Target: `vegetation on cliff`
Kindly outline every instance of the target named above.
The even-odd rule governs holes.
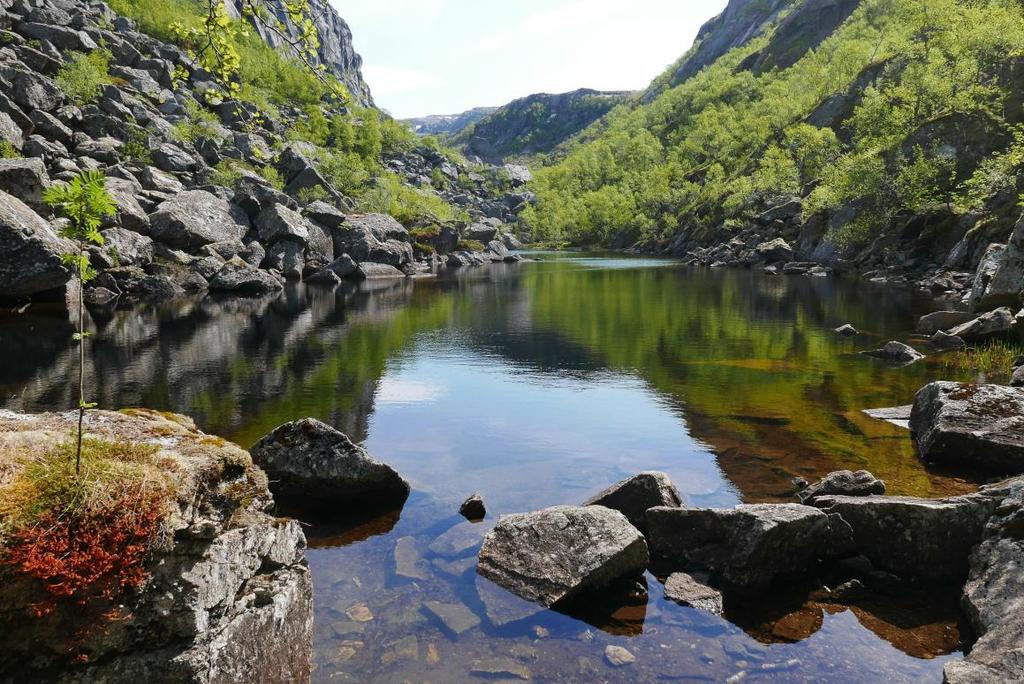
[[[1022,144],[1019,126],[1024,117],[1015,85],[1024,48],[1024,8],[1008,0],[955,1],[865,0],[839,28],[787,69],[753,70],[761,54],[774,48],[771,30],[726,53],[713,64],[645,104],[619,107],[588,130],[561,161],[538,172],[534,187],[540,203],[523,215],[536,238],[592,243],[610,242],[622,230],[631,241],[659,242],[683,233],[694,239],[721,239],[773,205],[802,198],[804,216],[849,214],[829,223],[830,239],[841,245],[864,244],[903,211],[917,212],[938,205],[958,213],[976,211],[1001,192],[1015,191]]]

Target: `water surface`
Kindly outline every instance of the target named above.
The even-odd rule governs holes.
[[[891,339],[907,339],[918,316],[936,306],[917,294],[850,281],[689,269],[671,261],[603,255],[539,254],[537,262],[487,267],[440,278],[325,289],[294,287],[274,299],[190,301],[96,313],[88,375],[102,407],[141,405],[190,414],[201,428],[248,446],[282,422],[312,415],[339,428],[408,478],[415,489],[401,513],[310,527],[310,562],[316,587],[316,681],[474,681],[530,678],[534,681],[723,681],[736,675],[753,681],[940,681],[944,659],[958,656],[955,596],[875,600],[851,607],[787,596],[769,605],[733,607],[734,623],[664,602],[660,583],[650,576],[647,604],[602,606],[585,615],[543,611],[513,623],[493,625],[478,594],[495,589],[475,579],[473,543],[500,514],[581,501],[631,473],[653,469],[668,472],[690,506],[731,506],[741,502],[792,500],[792,477],[816,478],[838,468],[867,468],[887,481],[890,493],[935,496],[970,490],[971,483],[923,469],[904,430],[863,417],[860,409],[908,403],[924,382],[949,375],[933,362],[898,368],[855,354]],[[61,315],[39,308],[0,318],[0,396],[3,406],[33,411],[73,406],[71,326]],[[425,609],[424,600],[464,605],[480,622],[456,636]],[[487,500],[489,519],[474,528],[456,515],[460,501],[476,491]],[[625,646],[638,658],[634,664],[615,670],[602,657],[609,644]],[[470,540],[453,553],[435,542],[446,531]],[[836,335],[832,329],[849,321],[864,332],[853,340]]]

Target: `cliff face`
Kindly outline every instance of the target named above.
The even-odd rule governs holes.
[[[454,135],[471,125],[483,119],[496,111],[498,107],[477,107],[459,114],[443,115],[432,115],[402,120],[407,124],[417,133],[423,135]]]
[[[361,106],[372,107],[374,104],[370,90],[361,73],[362,59],[354,50],[352,33],[348,25],[326,0],[310,0],[310,5],[319,36],[318,61],[347,87],[354,101]],[[269,45],[280,48],[283,42],[279,36],[254,23],[254,28]],[[297,35],[297,30],[288,19],[282,4],[279,0],[276,4],[277,17],[287,24],[292,35]],[[228,6],[238,14],[242,5],[242,0],[231,0]]]
[[[605,92],[585,89],[560,94],[534,94],[509,103],[460,133],[454,140],[463,145],[468,153],[491,163],[499,163],[510,157],[547,153],[581,131],[616,106],[627,101],[631,93],[624,91]]]

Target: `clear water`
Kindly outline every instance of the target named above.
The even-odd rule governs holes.
[[[908,403],[923,383],[950,373],[932,361],[899,370],[854,353],[892,339],[907,339],[916,318],[934,305],[912,293],[833,279],[783,278],[749,272],[693,270],[668,261],[601,255],[537,254],[538,261],[465,271],[450,277],[326,289],[296,287],[273,299],[184,302],[97,314],[89,370],[97,401],[104,407],[142,405],[190,414],[203,429],[248,446],[282,422],[310,415],[331,423],[399,470],[415,489],[402,511],[374,518],[317,523],[307,530],[316,596],[315,681],[681,681],[940,681],[943,661],[958,657],[956,596],[880,598],[852,607],[812,601],[803,593],[730,608],[729,621],[666,602],[658,580],[649,576],[647,605],[609,605],[570,615],[544,610],[511,624],[492,625],[478,594],[495,588],[479,584],[472,566],[477,540],[500,514],[581,501],[619,479],[651,468],[669,473],[691,506],[730,506],[740,502],[791,500],[795,475],[811,480],[838,468],[867,468],[887,481],[890,493],[938,496],[970,490],[972,483],[923,469],[904,430],[865,418],[860,409]],[[36,308],[0,320],[0,404],[25,410],[62,409],[72,405],[70,324],[58,313]],[[464,606],[478,623],[456,636],[425,608],[425,600]],[[460,501],[475,491],[485,496],[488,520],[474,527],[456,515]],[[456,526],[467,541],[456,553],[438,553],[437,538]],[[617,669],[603,657],[607,645],[625,646],[637,660]],[[853,340],[831,331],[847,321],[866,332]],[[396,573],[396,546],[406,575]]]

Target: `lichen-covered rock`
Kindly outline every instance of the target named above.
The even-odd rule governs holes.
[[[217,684],[238,681],[269,682],[309,680],[311,664],[312,634],[312,585],[304,557],[305,539],[299,523],[270,516],[273,502],[266,487],[267,479],[240,447],[202,433],[186,417],[142,410],[88,412],[85,430],[94,438],[125,440],[154,444],[173,477],[175,494],[165,523],[170,544],[157,547],[145,568],[150,578],[140,590],[126,595],[117,619],[82,626],[80,605],[69,605],[44,618],[26,620],[24,616],[37,590],[33,584],[8,579],[0,585],[0,681],[120,682],[143,681],[164,684]],[[78,414],[23,415],[0,411],[0,463],[10,469],[12,455],[65,440]],[[72,657],[77,651],[90,655],[85,663]],[[67,650],[72,638],[77,648]]]
[[[240,257],[233,257],[221,267],[209,282],[209,287],[211,291],[233,292],[247,294],[262,294],[278,291],[283,288],[282,282],[269,273],[258,269],[245,261]]]
[[[357,270],[354,275],[360,279],[367,280],[404,278],[405,274],[395,267],[389,264],[376,263],[372,262],[360,262]]]
[[[959,337],[968,342],[975,341],[1004,334],[1014,330],[1017,324],[1013,311],[1006,307],[1001,307],[972,319],[947,331],[949,335]]]
[[[266,470],[272,482],[272,490],[277,497],[298,504],[342,510],[369,505],[384,507],[402,504],[409,494],[409,484],[391,467],[374,459],[364,450],[350,441],[344,434],[315,419],[308,418],[281,425],[261,440],[249,450],[255,462]]]
[[[777,238],[758,244],[755,248],[756,255],[762,260],[769,263],[782,262],[789,262],[793,260],[794,252],[791,246],[782,238]]]
[[[866,470],[856,471],[843,470],[830,473],[820,480],[797,493],[801,503],[812,504],[818,497],[833,495],[860,496],[880,495],[885,493],[886,489],[885,483]]]
[[[249,222],[244,212],[238,207],[203,190],[192,190],[183,192],[160,204],[150,218],[150,235],[156,240],[172,247],[194,251],[209,243],[241,240],[249,230]]]
[[[653,567],[660,572],[703,570],[711,573],[712,579],[740,592],[752,592],[765,588],[776,579],[805,576],[815,572],[821,560],[833,558],[849,550],[851,541],[848,528],[816,508],[797,504],[740,505],[733,509],[652,508],[647,512],[648,534]]]
[[[36,157],[25,158],[0,159],[0,190],[9,194],[27,204],[38,207],[42,205],[42,194],[49,185],[49,178],[42,159]]]
[[[925,461],[957,466],[965,469],[1003,474],[1024,473],[1024,389],[997,385],[971,385],[948,382],[934,382],[921,389],[916,396],[911,415],[910,426],[921,457]]]
[[[975,545],[980,542],[985,522],[995,507],[995,500],[985,496],[972,495],[940,500],[889,496],[821,496],[813,504],[831,514],[837,514],[851,528],[857,552],[869,558],[875,567],[911,581],[946,581],[959,580],[966,576],[968,556]]]
[[[345,222],[333,230],[334,249],[336,254],[346,253],[358,262],[373,262],[397,267],[413,261],[413,253],[409,235],[406,229],[392,217],[382,214],[370,214],[361,216],[349,216]]]
[[[616,579],[640,576],[648,565],[648,548],[643,536],[620,512],[599,506],[558,506],[535,512],[502,516],[486,537],[479,555],[478,573],[522,598],[547,606],[583,593],[601,589]]]
[[[74,252],[74,244],[58,236],[52,226],[21,201],[6,193],[0,191],[0,298],[20,298],[56,290],[64,287],[70,277],[70,272],[62,262],[61,255]]]
[[[678,507],[682,505],[682,500],[677,489],[667,474],[655,471],[651,471],[638,474],[617,483],[584,502],[584,505],[599,505],[616,510],[624,514],[630,523],[642,531],[646,531],[646,513],[648,509],[660,506],[665,507]]]
[[[921,334],[932,335],[938,331],[945,331],[974,319],[976,316],[968,312],[960,311],[937,311],[925,315],[920,318],[917,325],[916,331]]]
[[[923,358],[925,356],[908,345],[897,341],[889,341],[881,349],[860,352],[861,354],[878,358],[895,363],[906,364],[910,364]]]
[[[682,572],[671,573],[665,583],[665,597],[679,604],[699,609],[720,616],[723,612],[723,596],[719,591],[700,582],[690,575]]]

